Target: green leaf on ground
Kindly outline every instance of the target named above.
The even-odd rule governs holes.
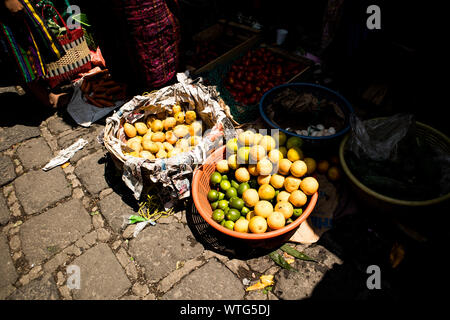
[[[284,244],[280,249],[290,255],[298,259],[306,261],[310,261],[317,262],[316,260],[310,257],[303,253],[298,251],[294,248],[288,245],[289,244]]]
[[[297,270],[290,265],[277,251],[274,251],[270,253],[269,256],[275,263],[285,269],[292,271],[298,272],[298,270]]]

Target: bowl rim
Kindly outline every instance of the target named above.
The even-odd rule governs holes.
[[[232,237],[247,240],[269,240],[285,234],[299,227],[310,215],[316,206],[318,199],[318,192],[312,195],[306,208],[303,212],[301,216],[288,225],[280,229],[260,234],[250,233],[243,233],[228,229],[222,226],[213,220],[210,214],[202,207],[197,205],[200,201],[200,193],[196,191],[196,188],[199,184],[200,174],[199,174],[203,167],[203,164],[194,170],[192,184],[192,195],[196,208],[199,213],[208,224],[217,230]],[[223,146],[212,153],[205,162],[219,153],[223,153],[227,146]]]
[[[319,88],[328,92],[336,96],[341,99],[349,110],[350,114],[354,113],[354,109],[348,100],[336,91],[320,85],[312,83],[300,82],[293,83],[289,83],[280,85],[273,88],[266,92],[261,99],[259,105],[259,110],[261,115],[265,122],[269,124],[272,128],[276,128],[285,133],[294,136],[304,139],[315,140],[328,140],[339,137],[346,133],[350,130],[350,123],[345,128],[338,132],[333,135],[327,136],[316,137],[308,136],[301,135],[291,131],[284,129],[277,125],[272,122],[267,116],[264,110],[263,105],[264,101],[269,94],[274,91],[284,87],[298,86]]]
[[[437,198],[426,200],[421,201],[413,200],[403,200],[394,198],[381,194],[366,186],[354,175],[353,175],[348,166],[344,155],[345,151],[345,147],[350,137],[350,134],[347,134],[342,140],[339,149],[339,156],[341,165],[343,170],[352,182],[353,183],[364,192],[377,199],[388,203],[397,205],[401,206],[414,207],[419,207],[432,205],[440,203],[450,198],[450,193],[444,195]],[[418,125],[430,130],[437,134],[441,136],[448,141],[448,138],[443,134],[437,130],[429,126],[418,121],[416,121],[416,125]]]

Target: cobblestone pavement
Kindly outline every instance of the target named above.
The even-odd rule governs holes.
[[[103,146],[96,142],[96,138],[103,128],[103,124],[95,124],[88,128],[77,127],[57,113],[50,113],[48,117],[36,116],[31,124],[12,121],[0,125],[0,255],[0,299],[147,299],[201,299],[253,300],[302,299],[310,297],[342,297],[344,291],[348,297],[362,297],[366,295],[364,272],[354,267],[344,267],[343,261],[321,243],[305,246],[297,245],[298,249],[316,258],[318,263],[297,260],[293,265],[299,272],[288,271],[280,268],[261,250],[247,247],[243,244],[219,242],[219,246],[210,243],[213,234],[199,224],[189,202],[173,216],[159,220],[156,226],[148,226],[134,239],[132,226],[124,226],[124,218],[137,212],[137,204],[126,187]],[[72,158],[69,166],[44,172],[41,168],[62,149],[74,143],[81,136],[90,142]],[[261,274],[275,274],[273,290],[266,292],[245,290],[249,284],[255,284]],[[69,289],[70,266],[78,266],[80,271],[80,288]]]

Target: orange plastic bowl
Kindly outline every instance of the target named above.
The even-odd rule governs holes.
[[[210,190],[210,177],[215,170],[217,162],[225,158],[226,148],[224,145],[208,157],[204,164],[195,170],[193,175],[192,192],[194,204],[200,214],[207,223],[220,232],[232,237],[252,241],[263,240],[278,240],[282,239],[287,240],[286,237],[290,237],[296,230],[309,216],[316,205],[318,198],[318,194],[317,192],[310,197],[308,204],[302,215],[293,222],[283,228],[261,234],[249,233],[243,233],[228,229],[222,226],[212,219],[212,209],[208,200],[207,195]]]

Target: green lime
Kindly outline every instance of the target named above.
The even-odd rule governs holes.
[[[226,221],[223,226],[228,229],[233,230],[234,228],[234,222],[230,220],[226,220]]]
[[[231,197],[236,197],[237,195],[237,190],[235,188],[231,187],[226,191],[226,197],[229,199],[233,198]]]
[[[228,206],[224,209],[223,210],[226,215],[230,209]]]
[[[210,180],[210,181],[212,185],[216,185],[220,183],[222,180],[222,176],[219,172],[215,172],[211,175]]]
[[[219,191],[218,193],[219,195],[218,200],[223,200],[225,197],[225,193]]]
[[[231,208],[234,208],[240,211],[244,206],[244,201],[242,199],[238,198],[233,198],[232,200],[231,198],[229,204]]]
[[[294,221],[290,218],[286,220],[286,224],[289,224],[293,222]]]
[[[219,201],[216,201],[211,203],[211,207],[213,210],[217,209]]]
[[[222,181],[225,180],[229,180],[228,176],[226,175],[222,175]]]
[[[301,208],[296,208],[298,209],[294,209],[293,213],[293,217],[296,218],[300,217],[302,215],[303,211]]]
[[[249,183],[245,182],[243,184],[242,182],[237,190],[239,196],[242,196],[245,191],[249,189],[250,189],[250,187]]]
[[[226,222],[226,220],[224,219],[219,223],[223,226],[224,226]]]
[[[221,190],[226,192],[227,190],[231,188],[231,183],[227,180],[223,180],[220,182],[220,186]]]
[[[226,219],[234,222],[238,220],[239,219],[241,215],[239,211],[235,209],[230,209],[226,215]]]
[[[210,202],[214,202],[218,200],[219,196],[219,195],[218,191],[214,190],[210,190],[208,193],[207,197]]]
[[[244,206],[241,210],[241,215],[246,216],[251,210],[247,207]]]
[[[231,182],[231,187],[236,188],[234,189],[238,189],[240,185],[237,181],[233,180]]]
[[[217,209],[213,211],[212,218],[213,220],[219,223],[224,219],[225,215],[224,211],[220,209]]]
[[[226,200],[222,200],[218,201],[218,203],[217,208],[223,210],[228,207],[228,201]]]

